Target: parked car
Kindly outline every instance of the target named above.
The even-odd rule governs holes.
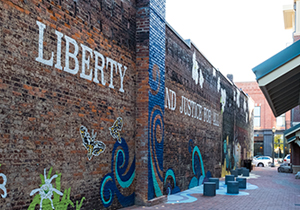
[[[256,155],[252,158],[257,158],[263,155]]]
[[[290,154],[286,155],[286,157],[284,159],[284,163],[290,163]]]
[[[255,158],[252,160],[252,164],[258,167],[261,167],[270,166],[272,162],[272,158],[271,158],[267,156],[261,156],[257,158]]]
[[[277,170],[279,171],[277,172],[285,172],[292,173],[292,168],[290,163],[284,163],[280,165]]]

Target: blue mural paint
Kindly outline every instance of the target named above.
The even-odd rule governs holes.
[[[104,176],[100,185],[100,195],[101,201],[106,208],[110,206],[113,200],[115,195],[117,196],[118,200],[123,207],[134,205],[134,198],[135,196],[134,191],[131,195],[127,196],[122,195],[117,186],[117,184],[123,188],[128,188],[132,183],[134,179],[135,175],[135,157],[134,159],[128,171],[127,171],[129,164],[128,159],[129,161],[129,153],[128,146],[125,140],[121,137],[121,141],[116,141],[116,142],[112,151],[111,168],[111,173]]]
[[[208,182],[210,180],[208,179],[212,177],[210,170],[209,172],[208,170],[203,181],[201,184],[204,182]]]
[[[173,203],[179,204],[180,203],[191,203],[197,201],[197,198],[191,195],[194,194],[203,194],[203,185],[200,185],[188,190],[171,195],[168,196],[168,200],[167,202],[168,204]],[[239,189],[239,194],[228,194],[227,191],[227,186],[226,186],[224,181],[220,181],[219,189],[216,190],[216,194],[219,195],[241,196],[243,196],[249,195],[249,193],[244,191],[249,190],[253,190],[258,189],[258,187],[249,183],[247,183],[247,189]]]
[[[163,156],[164,134],[164,105],[165,83],[165,0],[150,0],[150,18],[149,41],[149,85],[150,87],[149,94],[148,113],[149,111],[148,124],[148,200],[158,197],[163,195],[162,191],[163,181]],[[158,135],[160,138],[156,139]]]
[[[195,187],[200,185],[198,184],[202,184],[205,176],[205,173],[204,166],[201,154],[199,149],[198,146],[193,147],[195,146],[194,145],[192,138],[189,142],[189,150],[190,154],[192,151],[192,167],[194,175],[195,175],[190,182],[189,187],[189,189]]]
[[[168,195],[173,194],[180,192],[180,188],[177,186],[176,185],[176,179],[175,174],[173,170],[174,169],[168,169],[166,173],[164,183],[166,187],[167,189],[167,193]],[[171,187],[173,186],[170,186],[170,183],[167,187],[166,185],[167,181],[167,178],[170,176],[172,179],[174,184],[174,188]]]

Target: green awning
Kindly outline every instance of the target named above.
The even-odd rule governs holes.
[[[284,137],[286,138],[288,143],[290,143],[296,140],[297,138],[296,134],[300,131],[300,124],[296,124],[298,125],[292,127],[289,129],[285,131],[284,132]]]
[[[273,112],[276,117],[290,110],[296,106],[300,104],[300,40],[299,40],[262,63],[252,69],[256,76],[256,79],[258,83],[260,88],[265,96]]]

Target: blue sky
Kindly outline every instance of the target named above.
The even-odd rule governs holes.
[[[292,4],[294,0],[253,0],[249,1],[233,0],[171,0],[167,0],[166,20],[184,39],[191,39],[192,41],[210,62],[225,75],[230,74],[234,74],[234,82],[247,81],[255,81],[255,76],[251,69],[280,51],[293,42],[292,37],[292,30],[285,30],[283,20],[283,5]]]

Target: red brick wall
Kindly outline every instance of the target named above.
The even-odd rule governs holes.
[[[136,25],[137,29],[136,36],[136,65],[137,69],[136,84],[137,89],[136,92],[136,105],[137,109],[136,116],[136,167],[136,187],[135,191],[136,195],[135,202],[140,205],[144,205],[148,199],[148,108],[149,98],[148,93],[150,89],[149,82],[149,75],[148,71],[149,67],[149,28],[150,24],[149,17],[149,1],[139,1],[137,5],[137,20]]]
[[[168,101],[167,94],[165,97],[165,135],[164,170],[173,169],[176,177],[177,187],[183,190],[187,189],[193,177],[199,178],[200,174],[204,176],[207,175],[199,171],[199,173],[193,173],[193,167],[192,162],[193,156],[192,152],[195,147],[199,148],[204,165],[199,164],[200,168],[204,167],[205,173],[209,171],[216,177],[220,177],[220,169],[219,162],[221,162],[221,133],[222,117],[220,113],[220,94],[217,90],[216,77],[213,77],[213,67],[193,45],[190,49],[173,31],[167,28],[166,61],[166,87],[169,95],[170,103]],[[204,79],[202,89],[199,81],[197,85],[192,78],[193,56],[195,51],[197,62],[199,63]],[[185,101],[190,100],[202,106],[201,114],[197,113],[195,118],[195,108],[191,108],[191,113],[185,114],[181,104]],[[205,121],[203,118],[204,114],[204,108],[211,111],[211,115],[215,114],[217,117],[216,125],[213,125],[212,119]],[[176,95],[176,107],[174,107],[175,101],[175,93]],[[198,115],[203,117],[197,120]]]
[[[251,124],[247,119],[250,108],[241,106],[248,98],[238,91],[193,45],[189,46],[170,28],[164,26],[164,0],[143,0],[139,1],[129,0],[99,1],[41,0],[2,0],[0,4],[0,27],[2,34],[0,41],[0,100],[0,134],[2,139],[0,145],[0,171],[7,179],[6,187],[8,196],[0,201],[0,209],[36,208],[40,204],[39,191],[32,191],[41,187],[46,179],[53,177],[52,186],[62,193],[53,195],[54,209],[58,209],[64,204],[60,200],[63,192],[69,202],[83,201],[81,209],[115,209],[135,204],[147,204],[148,200],[167,193],[170,188],[174,192],[195,186],[205,177],[220,177],[226,159],[234,164],[226,168],[227,171],[235,167],[234,150],[237,141],[245,149],[251,151],[247,142],[251,142]],[[193,77],[193,65],[198,64],[197,76]],[[42,203],[44,208],[52,208],[48,200]],[[224,142],[227,138],[228,149],[224,153]],[[172,186],[172,178],[177,179],[177,186]],[[149,15],[152,11],[153,19],[149,23]],[[160,35],[166,32],[165,39]]]
[[[111,173],[112,152],[118,140],[113,138],[109,129],[120,116],[123,120],[123,126],[120,132],[121,136],[129,147],[128,166],[132,164],[134,158],[135,118],[135,14],[135,1],[120,1],[73,1],[5,0],[0,2],[0,25],[1,35],[0,42],[1,48],[0,81],[1,117],[0,126],[1,144],[0,171],[7,176],[7,187],[8,197],[0,200],[0,209],[12,209],[27,208],[32,201],[35,195],[30,196],[31,191],[39,187],[41,183],[40,174],[48,173],[53,166],[52,177],[56,172],[61,174],[61,192],[71,187],[70,195],[72,202],[86,198],[83,202],[83,209],[103,208],[99,193],[100,183],[105,174]],[[124,92],[121,91],[121,74],[115,65],[111,72],[111,62],[105,63],[104,72],[105,84],[101,85],[101,74],[98,70],[99,83],[79,77],[82,71],[82,49],[81,44],[91,49],[93,57],[86,51],[86,59],[90,58],[90,68],[95,69],[95,51],[102,54],[106,60],[110,58],[122,65],[123,83]],[[79,130],[81,125],[85,126],[92,136],[92,128],[97,134],[95,141],[102,141],[106,146],[105,150],[98,156],[93,156],[90,161],[87,157],[88,151],[83,145]],[[66,36],[75,40],[79,49],[77,57],[79,65],[79,72],[74,75],[64,71],[65,64]],[[37,61],[39,50],[39,27],[36,21],[45,24],[43,43],[43,58],[49,60],[53,51],[53,64],[49,66]],[[61,48],[61,69],[55,67],[57,52],[57,40],[56,31],[63,34]],[[128,195],[134,193],[134,183],[121,193]],[[122,207],[115,198],[111,205],[111,209]],[[74,58],[69,58],[70,68],[74,68],[75,63]],[[70,43],[70,53],[74,50],[74,45]],[[91,73],[86,64],[86,74]],[[124,66],[128,67],[124,77]],[[100,57],[98,65],[102,65]],[[92,78],[96,77],[93,70]],[[55,187],[55,178],[52,183]]]
[[[257,83],[258,82],[252,81],[254,82],[236,82],[235,84],[251,97],[254,101],[255,102],[255,106],[260,106],[261,108],[261,125],[260,127],[256,127],[254,128],[255,130],[272,129],[272,127],[276,127],[276,130],[285,130],[286,128],[284,127],[277,127],[276,124],[276,119],[265,97],[259,87]],[[290,123],[291,117],[290,111],[289,110],[286,114],[286,123],[287,129],[290,127]]]
[[[170,187],[173,193],[179,190],[184,190],[192,186],[194,180],[210,176],[219,177],[235,167],[240,167],[241,160],[250,158],[251,152],[251,143],[253,139],[253,130],[251,118],[251,111],[248,106],[248,98],[237,90],[236,86],[227,80],[221,73],[214,69],[212,65],[193,45],[189,46],[170,28],[167,28],[166,53],[166,84],[165,107],[165,135],[164,158],[164,169],[168,174],[174,173],[175,179],[169,176],[165,184],[165,190],[168,191]],[[192,76],[192,71],[194,64],[193,56],[194,52],[200,74],[200,68],[203,79],[203,83],[201,88],[200,81],[196,82]],[[193,106],[195,103],[201,107],[202,112],[200,120],[193,113]],[[182,108],[182,101],[188,101],[186,106],[192,111],[185,114]],[[203,120],[205,109],[211,112],[212,119],[208,120]],[[203,161],[200,160],[198,165],[195,163],[198,156],[195,156],[198,147]],[[222,96],[221,91],[226,92],[224,108],[220,102]],[[222,143],[228,139],[226,153],[224,153],[224,144]],[[233,162],[226,167],[225,158],[228,162]],[[244,159],[244,148],[247,153]],[[246,101],[246,106],[244,109],[244,101]],[[174,106],[175,102],[176,97],[176,107]],[[213,115],[216,117],[214,122]]]

